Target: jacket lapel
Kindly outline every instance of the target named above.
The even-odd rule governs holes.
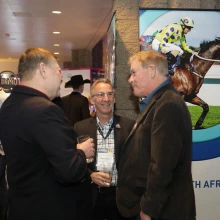
[[[134,134],[139,126],[144,120],[151,109],[155,104],[157,101],[167,89],[167,87],[169,87],[172,85],[168,84],[166,85],[160,89],[154,94],[149,102],[145,107],[141,113],[139,115],[137,119],[135,124],[134,124],[133,128],[130,133],[126,140],[124,145],[123,146],[122,151],[124,147],[129,140]]]
[[[97,129],[96,116],[94,116],[90,118],[90,125],[88,126],[89,128],[90,137],[94,139],[95,148],[97,151]]]
[[[115,147],[115,159],[117,162],[119,157],[119,153],[120,145],[119,147],[121,136],[121,126],[119,122],[119,118],[118,116],[114,114],[114,131]]]

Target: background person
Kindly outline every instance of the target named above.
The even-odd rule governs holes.
[[[59,220],[63,219],[67,220],[80,219],[77,212],[77,203],[79,199],[78,188],[79,182],[84,180],[87,173],[87,167],[86,158],[90,157],[94,155],[94,144],[92,138],[81,144],[77,145],[76,140],[76,134],[62,110],[58,106],[51,102],[52,99],[60,96],[60,85],[62,81],[61,70],[53,54],[45,49],[39,48],[30,48],[23,53],[19,59],[18,72],[20,79],[20,85],[14,86],[10,96],[5,100],[0,110],[0,139],[3,146],[6,157],[7,169],[7,175],[9,187],[9,205],[8,220],[16,220],[20,219],[25,220],[49,220],[47,219]]]
[[[69,81],[65,84],[65,88],[73,87],[73,92],[70,94],[66,96],[62,97],[62,108],[67,117],[73,126],[77,122],[90,117],[89,107],[89,103],[87,98],[84,96],[82,94],[84,90],[84,84],[86,83],[90,83],[90,80],[88,79],[83,80],[83,79],[82,75],[75,75],[71,77],[70,81]]]
[[[3,88],[1,86],[0,89],[0,108],[2,106],[3,102],[7,99],[8,95],[5,93]]]
[[[52,100],[51,101],[62,109],[63,109],[63,104],[62,99],[59,95],[59,97],[56,97]]]
[[[94,139],[96,150],[96,155],[93,162],[88,165],[90,177],[88,181],[88,188],[92,191],[94,208],[91,219],[94,220],[116,220],[125,219],[119,214],[116,203],[117,170],[120,154],[123,144],[132,128],[135,121],[124,117],[121,117],[113,113],[113,108],[115,101],[114,90],[110,81],[105,78],[100,78],[94,82],[91,88],[91,101],[95,106],[96,112],[96,116],[76,123],[74,129],[78,135],[87,134]],[[111,179],[110,177],[108,171],[111,173]]]
[[[139,214],[141,220],[151,220],[156,219],[163,220],[195,220],[195,202],[191,170],[192,148],[192,127],[190,115],[187,107],[184,101],[178,92],[173,88],[168,79],[167,68],[167,60],[162,54],[152,50],[146,50],[133,55],[130,59],[131,73],[128,81],[133,89],[133,94],[139,98],[144,97],[146,98],[140,102],[140,114],[133,129],[129,135],[122,149],[119,160],[117,199],[118,208],[122,215],[131,219],[138,219]]]

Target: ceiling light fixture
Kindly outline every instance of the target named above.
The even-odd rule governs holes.
[[[54,52],[54,54],[59,54],[59,52]]]
[[[61,46],[58,44],[54,44],[54,46]]]
[[[61,11],[52,11],[52,13],[57,14],[61,14]]]
[[[55,32],[57,31],[53,32],[55,34],[60,34],[60,32]]]

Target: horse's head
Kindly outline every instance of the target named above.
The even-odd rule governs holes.
[[[216,37],[215,40],[211,41],[204,41],[200,44],[200,48],[199,55],[200,55],[205,58],[213,59],[217,59],[216,60],[220,59],[220,37]]]

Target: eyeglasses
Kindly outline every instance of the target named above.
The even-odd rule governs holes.
[[[91,96],[94,97],[95,97],[95,96],[100,99],[103,99],[105,96],[106,94],[108,97],[109,98],[113,98],[114,96],[114,92],[110,92],[104,93],[105,92],[101,92],[97,93]]]

